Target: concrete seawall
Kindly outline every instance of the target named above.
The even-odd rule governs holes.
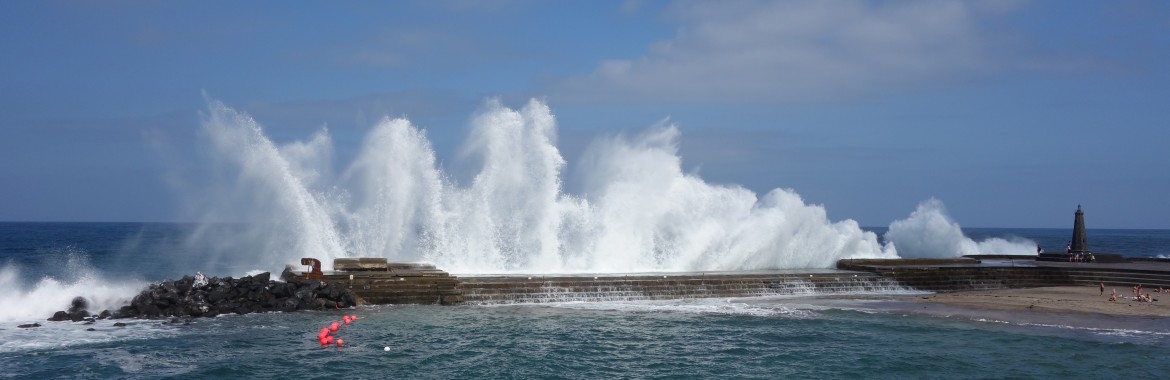
[[[492,276],[460,278],[464,301],[476,303],[533,303],[579,301],[626,301],[701,298],[860,293],[885,293],[908,290],[887,278],[869,273],[837,271],[817,273],[688,273],[580,276]]]
[[[849,294],[887,294],[916,291],[947,292],[1052,286],[1093,285],[1103,282],[1108,286],[1170,287],[1170,263],[1089,264],[1085,263],[1049,263],[1015,259],[978,260],[974,259],[939,260],[840,260],[837,270],[779,271],[578,275],[509,275],[456,277],[427,264],[388,263],[380,259],[362,259],[361,264],[340,262],[334,264],[338,271],[331,273],[292,273],[296,277],[342,284],[361,304],[464,304],[538,303],[574,301],[627,301],[695,298]]]

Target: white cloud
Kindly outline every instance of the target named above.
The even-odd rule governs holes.
[[[781,103],[838,99],[966,78],[992,70],[1004,59],[994,56],[978,18],[1009,11],[1014,7],[994,7],[955,1],[771,1],[701,2],[674,3],[667,15],[681,24],[674,39],[653,45],[643,57],[634,60],[604,60],[591,74],[554,83],[549,92],[562,99],[583,101],[610,100],[622,101],[637,100],[694,102]]]

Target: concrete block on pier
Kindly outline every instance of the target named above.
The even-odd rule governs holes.
[[[341,271],[352,272],[357,271],[388,271],[388,261],[384,258],[338,258],[334,260],[334,271]]]

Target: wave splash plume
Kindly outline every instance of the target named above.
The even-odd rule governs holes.
[[[931,239],[955,240],[954,231],[933,229],[931,223],[893,224],[886,244],[851,220],[831,222],[822,206],[808,204],[792,189],[776,189],[760,195],[741,187],[715,185],[683,170],[678,152],[679,130],[673,125],[657,125],[638,134],[604,137],[593,142],[575,165],[583,186],[574,194],[562,189],[566,163],[556,146],[556,121],[547,104],[534,100],[517,110],[492,101],[472,119],[469,134],[455,163],[473,170],[466,180],[457,181],[440,165],[426,133],[404,118],[384,118],[368,132],[354,160],[335,167],[332,138],[324,128],[307,140],[280,145],[273,142],[254,119],[217,101],[210,101],[203,125],[219,182],[194,196],[203,224],[189,241],[211,260],[254,269],[295,262],[301,257],[319,257],[327,266],[338,257],[385,257],[393,261],[428,261],[454,273],[597,273],[828,268],[842,258],[895,258],[904,243],[913,252],[920,248],[902,237],[903,231],[915,230]],[[944,256],[970,252],[945,246]],[[224,229],[222,221],[244,221]]]
[[[960,226],[949,217],[942,202],[932,198],[919,204],[915,211],[906,219],[894,221],[883,236],[885,240],[897,246],[899,255],[906,258],[946,258],[967,255],[994,254],[1021,255],[1037,255],[1037,244],[1033,241],[1021,238],[990,238],[977,242],[965,236]]]

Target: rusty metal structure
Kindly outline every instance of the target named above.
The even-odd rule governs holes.
[[[321,270],[321,262],[314,258],[301,258],[301,264],[311,267],[307,271],[300,275],[304,279],[322,279],[323,273]]]

